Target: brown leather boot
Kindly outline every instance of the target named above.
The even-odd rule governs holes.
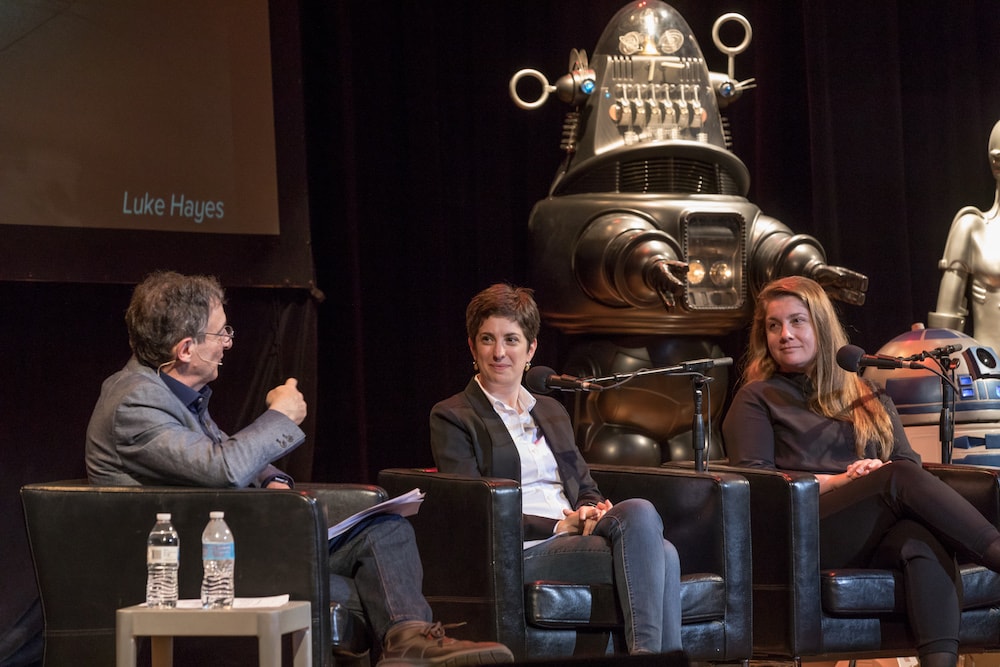
[[[384,667],[406,665],[434,665],[444,667],[506,663],[513,663],[513,656],[510,650],[501,644],[492,642],[477,642],[454,639],[446,636],[444,626],[440,623],[427,623],[419,621],[410,621],[395,624],[386,635],[381,659],[378,663],[378,667]]]

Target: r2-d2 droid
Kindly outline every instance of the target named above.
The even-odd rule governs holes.
[[[961,462],[1000,465],[1000,450],[994,446],[968,454],[969,443],[987,439],[1000,441],[1000,361],[995,350],[960,331],[943,328],[926,328],[917,324],[910,330],[895,337],[878,350],[879,356],[909,360],[929,358],[922,366],[941,370],[946,379],[922,369],[909,367],[869,368],[864,371],[864,376],[884,389],[893,400],[910,443],[925,461],[940,462]],[[948,368],[934,363],[932,359],[944,359]],[[953,444],[964,440],[965,446],[959,444],[953,451]]]
[[[853,304],[863,304],[868,278],[848,269],[828,265],[820,242],[808,235],[797,235],[746,199],[750,176],[744,163],[732,152],[720,110],[754,84],[734,80],[734,58],[750,44],[751,26],[741,15],[723,15],[713,27],[713,41],[729,58],[728,74],[710,72],[690,28],[678,11],[658,0],[644,0],[626,5],[610,20],[590,59],[583,50],[571,52],[571,71],[552,86],[538,70],[522,70],[511,79],[510,92],[516,103],[527,109],[539,107],[551,93],[575,107],[566,117],[561,145],[566,154],[546,198],[535,205],[529,223],[531,281],[546,323],[569,335],[573,346],[563,365],[564,372],[592,378],[666,366],[685,360],[722,356],[716,338],[744,327],[751,317],[753,296],[768,280],[785,275],[806,275],[819,281],[833,297]],[[576,395],[572,411],[579,446],[590,462],[657,465],[666,460],[691,458],[692,403],[690,378],[648,374],[611,391]],[[723,407],[728,371],[718,367],[710,371],[715,389],[708,415],[716,421]],[[527,76],[540,79],[544,91],[537,101],[526,101],[518,95],[518,82]],[[731,20],[743,25],[744,40],[730,47],[719,38],[720,27]],[[709,455],[718,455],[718,446],[710,443]]]

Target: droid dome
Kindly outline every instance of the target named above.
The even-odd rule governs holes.
[[[947,346],[961,346],[960,350],[949,356],[959,363],[953,374],[957,390],[955,397],[955,422],[960,423],[1000,421],[1000,364],[996,353],[992,348],[980,345],[975,339],[961,332],[949,329],[928,328],[911,330],[894,338],[877,351],[882,355],[904,358]],[[942,405],[942,393],[941,378],[931,372],[917,369],[888,369],[866,368],[862,375],[886,390],[895,404],[904,426],[934,424],[939,423]],[[922,363],[933,368],[938,368],[935,360],[928,358]]]

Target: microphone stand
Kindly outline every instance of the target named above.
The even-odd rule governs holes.
[[[705,385],[713,379],[703,373],[716,366],[727,366],[732,364],[732,359],[728,357],[715,359],[700,359],[672,366],[652,369],[643,369],[627,374],[617,374],[600,378],[589,378],[589,382],[599,383],[613,380],[615,384],[608,388],[618,386],[636,377],[646,375],[670,374],[675,375],[691,375],[694,407],[694,414],[692,420],[692,446],[695,458],[695,471],[700,472],[705,472],[704,455],[707,446],[703,412],[703,399]]]
[[[692,446],[695,457],[695,470],[702,473],[705,469],[704,460],[704,454],[706,447],[706,438],[702,408],[704,387],[710,379],[703,375],[699,374],[692,377],[692,387],[694,399],[694,412],[692,424]]]
[[[952,359],[949,355],[956,350],[939,348],[932,351],[927,351],[901,359],[912,363],[911,368],[922,368],[932,372],[940,377],[942,399],[939,420],[939,437],[941,445],[941,463],[946,464],[951,464],[955,426],[955,408],[956,386],[954,382],[954,372],[958,365],[958,361]],[[942,371],[940,372],[918,362],[928,357],[933,358]]]
[[[942,403],[939,421],[939,435],[941,443],[941,460],[943,464],[952,464],[953,443],[955,427],[955,413],[954,406],[955,402],[954,371],[955,366],[949,356],[943,355],[934,357],[942,370],[941,380],[942,398]],[[945,372],[951,377],[946,377]]]
[[[954,403],[954,390],[948,382],[942,381],[942,406],[939,427],[939,434],[941,441],[941,455],[942,463],[949,464],[952,462],[952,455],[954,431],[954,425],[955,415],[952,407]]]

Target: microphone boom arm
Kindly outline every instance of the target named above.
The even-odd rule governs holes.
[[[704,375],[704,372],[718,366],[730,366],[733,362],[732,357],[722,357],[720,358],[710,358],[694,360],[671,366],[649,369],[642,369],[629,373],[619,373],[609,376],[590,378],[585,379],[593,383],[614,382],[613,386],[618,386],[637,377],[648,375]]]

